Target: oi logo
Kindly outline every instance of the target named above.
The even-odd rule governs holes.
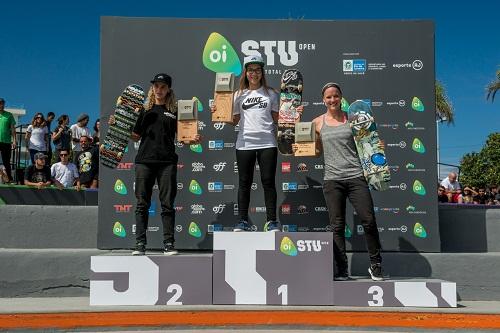
[[[191,222],[188,229],[189,234],[194,237],[199,238],[201,237],[201,231],[197,224],[195,222]]]
[[[233,72],[238,77],[241,73],[241,64],[238,55],[232,46],[226,38],[217,32],[210,33],[210,35],[205,45],[203,52],[202,60],[205,67],[210,70],[217,73],[222,72]]]
[[[190,147],[191,151],[195,152],[196,153],[202,153],[203,151],[203,149],[201,144],[191,144]]]
[[[420,139],[416,138],[413,140],[412,147],[412,148],[415,152],[423,154],[426,150],[425,147]]]
[[[197,105],[198,112],[202,112],[203,110],[203,105],[199,99],[199,98],[195,96],[191,99],[194,99],[196,101]]]
[[[125,229],[120,222],[116,221],[113,227],[113,233],[117,236],[122,238],[126,237],[126,233]]]
[[[426,231],[424,227],[421,223],[417,222],[418,223],[415,223],[413,230],[414,235],[420,238],[426,238],[427,236],[427,235]]]
[[[345,238],[351,238],[352,234],[352,232],[348,225],[346,223],[345,228],[345,233],[344,231]]]
[[[291,239],[285,236],[282,240],[280,246],[280,251],[284,254],[290,256],[296,256],[298,253],[297,249],[293,242],[292,243]]]
[[[426,190],[424,186],[419,180],[415,180],[413,184],[413,192],[419,195],[423,196],[426,194]]]
[[[195,180],[191,180],[189,187],[189,191],[194,194],[199,195],[203,194],[202,193],[202,189],[200,184]]]
[[[423,112],[425,109],[424,105],[418,97],[413,97],[412,102],[412,109],[419,112]]]
[[[127,189],[124,183],[119,179],[117,179],[114,186],[114,191],[117,193],[122,195],[126,195],[127,193]]]
[[[342,97],[341,102],[341,110],[345,112],[349,112],[348,111],[350,105],[345,98]]]

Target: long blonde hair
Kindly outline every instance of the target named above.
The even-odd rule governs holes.
[[[165,104],[166,108],[172,113],[176,113],[177,111],[177,102],[173,89],[169,88],[169,92],[166,97],[166,100]],[[147,111],[151,109],[154,106],[155,102],[155,98],[154,93],[153,86],[151,86],[148,92],[148,94],[147,98],[145,102],[145,110]]]

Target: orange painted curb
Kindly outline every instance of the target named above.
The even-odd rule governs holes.
[[[500,315],[492,314],[470,314],[371,312],[290,311],[174,311],[162,312],[151,311],[147,312],[102,312],[27,314],[0,314],[0,329],[21,328],[43,329],[54,328],[60,329],[102,327],[125,327],[144,326],[151,327],[174,326],[257,326],[261,325],[270,326],[278,325],[293,326],[306,326],[389,327],[442,328],[496,329],[500,329]]]

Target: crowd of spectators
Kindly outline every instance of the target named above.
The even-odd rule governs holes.
[[[438,203],[445,203],[468,204],[496,205],[500,205],[500,186],[495,185],[482,187],[462,186],[457,179],[457,173],[451,172],[438,186]]]
[[[99,170],[99,118],[95,121],[92,133],[88,126],[90,118],[87,114],[82,114],[77,118],[77,122],[69,127],[70,120],[68,115],[64,114],[58,117],[56,126],[51,126],[56,116],[53,112],[49,112],[46,117],[41,113],[36,113],[27,128],[24,137],[26,148],[29,152],[30,160],[24,171],[24,179],[19,183],[40,189],[49,186],[55,186],[59,188],[75,188],[79,190],[83,188],[98,188],[99,182],[98,174]],[[0,97],[0,150],[1,154],[0,167],[0,183],[12,183],[12,174],[10,162],[13,150],[21,143],[16,139],[15,120],[11,113],[4,109],[5,101]]]

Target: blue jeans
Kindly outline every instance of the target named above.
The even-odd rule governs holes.
[[[136,174],[135,179],[135,195],[137,200],[137,204],[135,212],[136,220],[136,242],[139,243],[147,244],[147,239],[146,234],[148,226],[149,209],[151,204],[151,198],[154,184],[156,180],[159,188],[159,196],[161,207],[161,217],[163,228],[164,244],[170,243],[174,243],[175,208],[174,202],[177,191],[177,164],[166,165],[162,164],[136,164],[135,167]]]

